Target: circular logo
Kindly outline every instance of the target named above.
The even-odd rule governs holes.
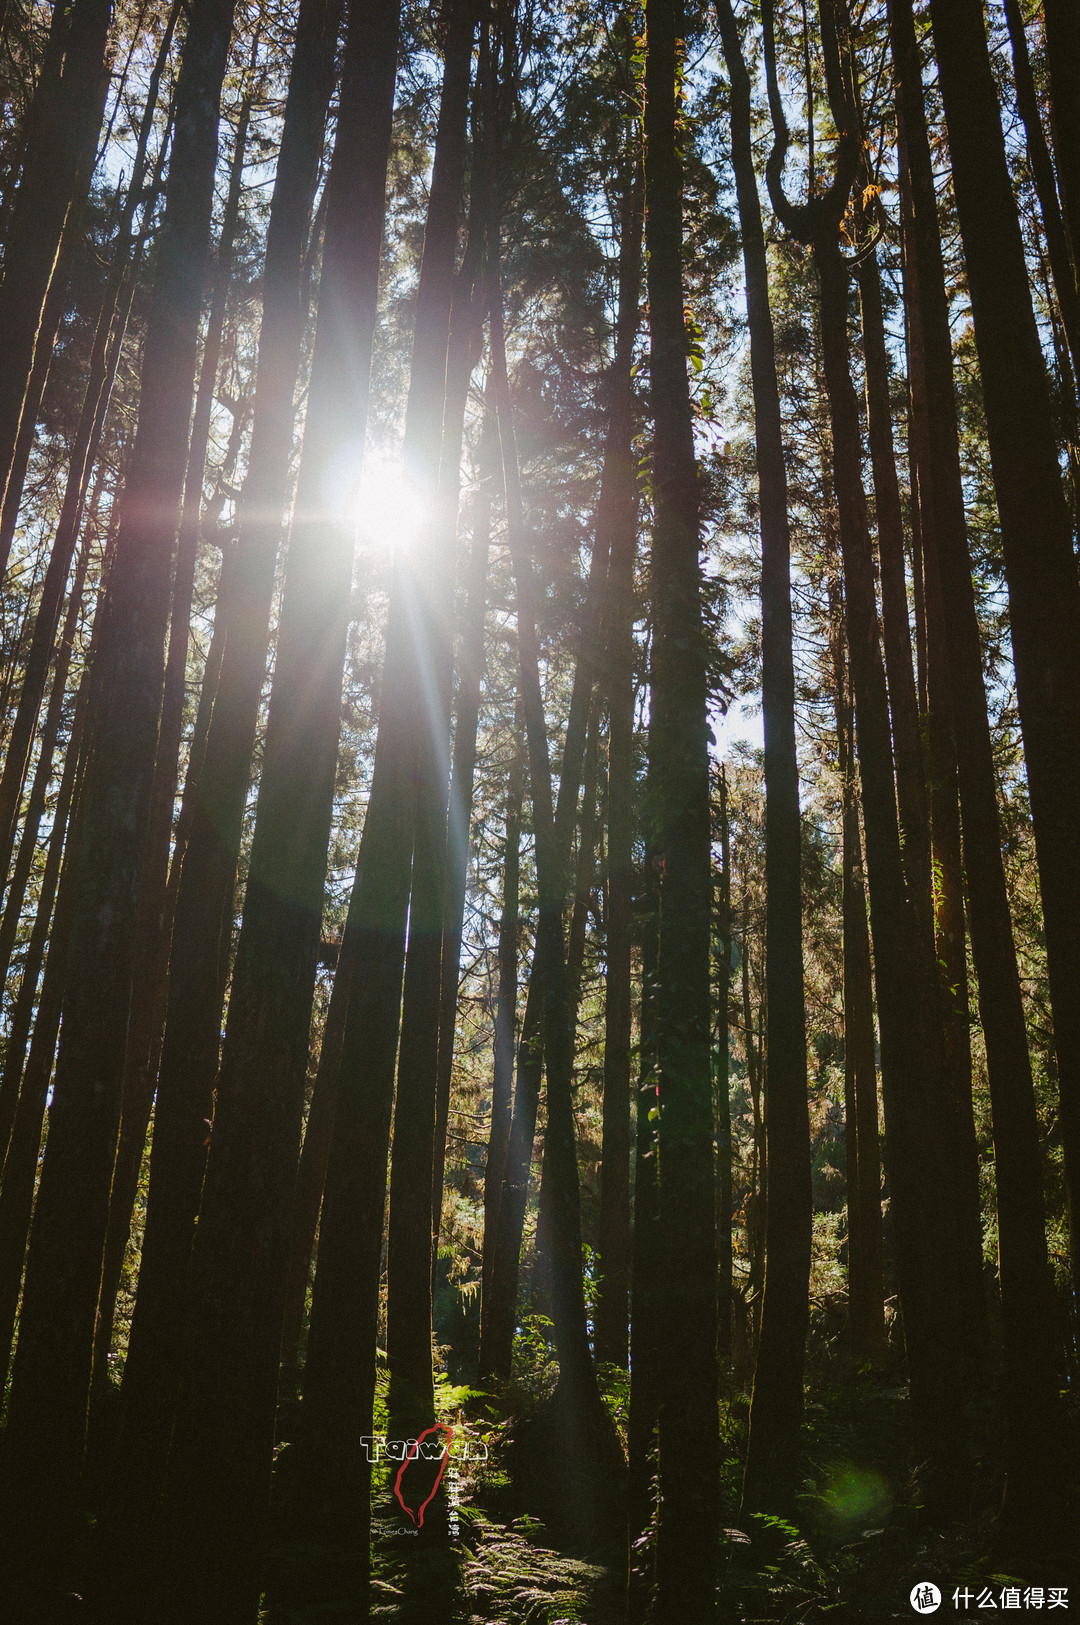
[[[913,1587],[910,1594],[911,1607],[920,1615],[930,1614],[936,1611],[942,1602],[941,1593],[937,1586],[930,1582],[920,1582]]]

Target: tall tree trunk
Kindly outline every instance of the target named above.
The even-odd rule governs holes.
[[[215,645],[221,654],[203,762],[186,784],[180,821],[186,833],[176,885],[167,1000],[139,1286],[125,1367],[117,1460],[98,1531],[103,1573],[124,1572],[109,1554],[113,1542],[128,1543],[136,1522],[149,1517],[160,1481],[173,1400],[166,1381],[182,1325],[185,1282],[206,1158],[207,1122],[212,1114],[237,862],[267,650],[267,630],[285,505],[294,419],[293,401],[306,303],[300,295],[302,265],[330,92],[340,15],[340,0],[305,0],[300,9],[269,224],[263,280],[263,312],[249,470],[242,495],[236,545],[224,558],[206,683],[212,683]]]
[[[495,453],[493,408],[486,406],[480,451],[480,482],[472,512],[472,535],[465,572],[466,580],[447,827],[445,935],[440,997],[432,1185],[432,1254],[433,1284],[442,1216],[447,1131],[452,1079],[470,841],[481,688],[484,670],[488,564],[491,524],[491,480]]]
[[[650,397],[654,422],[653,463],[655,506],[650,572],[653,642],[650,678],[650,834],[659,876],[656,988],[656,1061],[659,1115],[659,1311],[662,1360],[678,1359],[681,1380],[662,1386],[658,1415],[660,1502],[654,1618],[663,1625],[714,1617],[719,1506],[716,1337],[716,1253],[710,1041],[710,840],[706,652],[701,611],[699,492],[688,379],[683,280],[682,164],[678,144],[678,57],[684,24],[680,0],[656,0],[649,6],[645,74],[645,228],[650,326]]]
[[[846,623],[851,662],[875,962],[892,1195],[897,1228],[898,1268],[912,1388],[920,1429],[928,1445],[936,1439],[939,1493],[948,1497],[950,1480],[963,1466],[954,1432],[962,1420],[958,1350],[961,1333],[949,1276],[957,1251],[943,1140],[946,1118],[941,1057],[934,1032],[936,1010],[928,1009],[923,950],[906,892],[894,795],[888,707],[874,596],[872,555],[859,469],[857,405],[848,368],[846,331],[847,275],[832,236],[818,251],[823,349],[833,431],[833,450],[846,594]]]
[[[231,32],[232,0],[200,0],[191,10],[176,101],[176,131],[151,315],[144,350],[139,421],[123,502],[116,566],[111,573],[101,643],[101,711],[86,788],[70,954],[83,971],[67,982],[48,1145],[34,1217],[4,1452],[5,1545],[17,1555],[16,1583],[50,1583],[59,1577],[71,1531],[84,1438],[94,1318],[118,1125],[133,962],[133,930],[159,720],[172,553],[179,517],[217,148],[217,107]]]
[[[476,754],[487,623],[487,558],[490,546],[490,477],[494,468],[494,409],[487,400],[481,431],[481,470],[470,523],[473,533],[464,570],[464,603],[450,779],[450,799],[447,811],[447,896],[445,900],[445,933],[438,1013],[438,1055],[435,1076],[435,1137],[432,1164],[432,1293],[438,1256],[438,1233],[442,1224],[443,1179],[447,1168],[447,1133],[461,974],[461,941],[464,931],[464,901],[469,871],[469,828],[473,819],[473,788],[476,775]],[[473,307],[473,295],[469,288],[468,305]],[[476,341],[483,337],[477,322]]]
[[[1071,1226],[1074,1281],[1078,1274],[1076,1233],[1080,1223],[1080,973],[1080,842],[1076,820],[1080,799],[1080,672],[1074,655],[1080,639],[1080,599],[1068,509],[1062,487],[1048,381],[1031,299],[1023,242],[1011,184],[980,0],[932,0],[931,14],[978,353],[1009,595],[1013,657],[1039,870],[1060,1091],[1060,1118]]]
[[[812,1208],[802,944],[799,783],[796,753],[787,487],[766,250],[752,151],[750,85],[729,0],[721,0],[721,23],[732,90],[732,148],[739,207],[750,328],[762,552],[762,632],[766,813],[767,1136],[772,1195],[768,1210],[766,1275],[743,1499],[745,1511],[770,1511],[790,1516],[800,1478],[798,1444],[809,1299]]]
[[[520,1248],[526,1206],[542,1074],[541,1014],[543,999],[542,981],[534,953],[517,1051],[513,1109],[508,1131],[501,1187],[494,1210],[495,1223],[491,1237],[485,1230],[485,1267],[487,1274],[487,1297],[482,1316],[479,1372],[481,1379],[494,1376],[505,1379],[510,1376],[517,1305]]]
[[[204,1609],[254,1621],[260,1593],[259,1559],[268,1507],[291,1197],[296,1178],[341,713],[341,689],[350,603],[355,521],[349,507],[325,496],[344,462],[358,474],[363,452],[398,41],[398,7],[389,2],[351,21],[332,169],[314,358],[244,910],[236,959],[209,1156],[191,1263],[191,1294],[172,1452],[164,1488],[154,1602],[161,1620],[182,1622]]]
[[[930,924],[911,904],[905,878],[896,803],[889,709],[875,593],[873,557],[862,477],[859,411],[850,371],[848,341],[849,272],[839,249],[839,227],[860,162],[856,110],[842,66],[833,0],[822,0],[820,11],[830,103],[839,134],[832,183],[801,208],[792,205],[782,190],[782,167],[790,139],[777,84],[772,4],[766,10],[766,57],[769,97],[776,137],[767,167],[770,195],[786,228],[812,244],[818,274],[821,338],[845,588],[845,607],[863,809],[891,1186],[897,1236],[898,1272],[916,1425],[932,1464],[928,1494],[941,1511],[954,1504],[965,1470],[961,1329],[950,1267],[957,1254],[956,1218],[944,1145],[947,1121],[943,1087],[943,1049],[936,1007],[935,966]],[[776,1188],[770,1167],[770,1204]]]
[[[141,259],[160,191],[172,120],[171,107],[155,164],[153,182],[146,184],[148,147],[158,107],[159,90],[181,8],[178,2],[170,10],[150,75],[130,175],[119,216],[107,283],[96,325],[83,410],[70,458],[69,482],[84,486],[95,457],[100,430],[93,425],[104,418]],[[69,263],[80,234],[82,210],[70,211],[42,317],[31,376],[23,403],[18,435],[0,511],[0,558],[6,559],[14,536],[26,474],[58,327],[66,305]],[[135,209],[143,203],[141,229],[132,237]],[[57,538],[58,544],[64,521],[62,515]]]
[[[1051,110],[1051,127],[1064,220],[1068,235],[1074,275],[1080,279],[1080,21],[1070,0],[1045,0],[1043,9]]]
[[[484,1186],[484,1242],[482,1271],[480,1375],[489,1375],[486,1340],[490,1310],[494,1241],[511,1131],[514,1056],[517,1021],[518,960],[520,941],[520,852],[524,767],[520,726],[515,722],[513,752],[507,782],[501,907],[497,955],[498,975],[493,1052],[492,1105]]]
[[[743,1039],[748,1088],[750,1093],[753,1143],[750,1184],[745,1207],[749,1271],[747,1287],[747,1300],[750,1312],[750,1347],[756,1362],[762,1306],[762,1290],[765,1272],[765,1244],[768,1208],[769,1174],[763,1091],[761,1033],[755,1022],[751,993],[751,922],[749,894],[744,894],[740,949],[741,967],[740,983]]]
[[[69,212],[80,207],[89,186],[108,83],[106,48],[112,8],[110,0],[77,0],[64,15],[63,66],[58,75],[42,76],[29,117],[22,172],[5,244],[4,275],[0,290],[0,327],[5,335],[5,365],[0,374],[0,490],[6,490],[45,306]],[[0,577],[7,565],[6,555],[0,559]]]
[[[606,589],[610,533],[607,525],[597,525],[575,664],[560,770],[549,878],[551,898],[559,897],[559,938],[562,932],[561,914],[567,888],[593,692],[598,666],[596,647],[602,646],[603,632],[601,616]],[[499,1204],[492,1269],[493,1314],[489,1319],[491,1337],[486,1341],[485,1370],[509,1374],[521,1243],[536,1110],[531,1081],[538,1087],[540,1058],[526,1042],[529,1026],[528,1006],[519,1058],[519,1088],[516,1093],[506,1177]],[[530,1007],[535,992],[537,1023],[548,995],[544,983],[555,905],[554,900],[542,933],[545,949],[536,955],[530,985]],[[523,1094],[520,1087],[522,1078],[528,1080]]]
[[[388,1145],[402,997],[405,945],[418,794],[416,730],[430,727],[437,738],[446,682],[433,647],[423,641],[431,609],[419,601],[432,584],[434,537],[430,526],[413,545],[396,547],[372,784],[350,911],[356,910],[355,962],[343,1037],[333,1137],[326,1173],[305,1371],[298,1507],[307,1526],[324,1527],[349,1550],[355,1569],[355,1602],[366,1607],[370,1508],[368,1464],[360,1461],[353,1440],[371,1431]],[[467,5],[447,0],[443,19],[446,61],[416,313],[405,437],[405,470],[429,501],[437,494],[473,25]],[[428,1211],[418,1290],[430,1295],[433,1099],[426,1130],[428,1152],[419,1204]],[[428,1050],[433,1075],[438,1034],[437,981]],[[433,693],[424,685],[433,654]],[[430,776],[424,785],[429,797],[436,793]]]
[[[456,966],[443,965],[450,883],[447,848],[453,646],[452,602],[464,411],[481,331],[471,312],[471,293],[483,260],[484,216],[491,209],[481,175],[486,159],[476,117],[469,240],[458,288],[454,276],[468,140],[468,107],[475,19],[470,5],[458,0],[448,14],[443,87],[420,278],[405,437],[405,465],[430,504],[428,532],[418,544],[409,590],[415,667],[425,675],[413,701],[415,826],[402,819],[399,840],[413,840],[412,867],[390,1177],[387,1268],[387,1352],[390,1371],[390,1428],[395,1437],[412,1437],[434,1421],[431,1278],[438,1059],[443,969],[456,982]],[[475,101],[486,95],[490,56],[485,33],[481,51],[485,83]]]
[[[560,1377],[553,1405],[555,1424],[574,1445],[567,1461],[566,1510],[584,1539],[601,1542],[610,1538],[616,1510],[612,1449],[618,1450],[599,1394],[589,1348],[584,1295],[579,1183],[573,1103],[574,1040],[571,1001],[563,934],[567,866],[559,828],[564,806],[576,807],[582,766],[568,764],[569,744],[564,751],[558,811],[554,805],[546,721],[540,682],[533,558],[525,519],[507,370],[499,274],[491,312],[491,350],[502,453],[508,536],[515,580],[519,662],[518,679],[527,748],[534,822],[539,910],[533,976],[539,978],[547,1112],[545,1156],[550,1162],[551,1309]]]
[[[1080,292],[1077,281],[1077,271],[1071,259],[1051,157],[1042,123],[1019,0],[1003,0],[1011,42],[1017,103],[1025,130],[1028,158],[1043,224],[1047,253],[1074,376],[1080,376]]]
[[[627,1360],[631,1238],[630,1143],[632,1016],[633,850],[635,795],[634,748],[634,578],[637,548],[637,493],[633,449],[634,415],[633,357],[639,321],[643,211],[643,187],[636,131],[627,131],[628,151],[623,173],[619,263],[619,301],[614,354],[609,382],[609,411],[598,523],[609,527],[607,591],[607,669],[605,686],[609,717],[607,815],[607,908],[603,1112],[597,1251],[599,1280],[595,1317],[594,1347],[597,1359],[624,1366]]]
[[[844,653],[842,609],[836,605],[833,660],[838,762],[841,779],[842,815],[842,895],[845,1129],[849,1151],[847,1189],[849,1221],[849,1304],[853,1363],[879,1363],[883,1355],[885,1339],[880,1157],[872,973],[856,783],[855,750]]]
[[[992,744],[983,679],[982,652],[967,539],[947,296],[916,36],[910,0],[892,0],[891,22],[901,143],[901,165],[912,200],[905,212],[905,288],[909,320],[920,341],[913,345],[913,418],[922,417],[920,495],[927,568],[935,573],[942,606],[940,626],[948,626],[946,657],[951,678],[951,714],[956,747],[969,918],[993,1110],[999,1227],[999,1260],[1007,1368],[1005,1526],[1019,1541],[1056,1529],[1063,1505],[1056,1369],[1059,1355],[1045,1245],[1040,1145],[1025,1021],[1001,851],[1002,839]]]
[[[627,1535],[628,1539],[628,1619],[631,1625],[641,1625],[648,1615],[654,1564],[641,1562],[642,1538],[655,1514],[655,1451],[657,1419],[663,1375],[659,1293],[661,1260],[658,1214],[658,1103],[656,1061],[656,959],[658,940],[658,904],[651,850],[646,851],[642,932],[642,989],[640,1066],[635,1105],[635,1164],[631,1272],[630,1357],[631,1379],[628,1433]],[[654,1558],[654,1547],[649,1542],[648,1555]]]
[[[950,1185],[955,1194],[960,1246],[954,1265],[961,1301],[960,1323],[972,1361],[977,1361],[986,1331],[982,1281],[982,1237],[978,1161],[973,1111],[969,1016],[954,750],[947,712],[947,695],[934,680],[934,660],[928,659],[928,709],[925,751],[921,735],[907,602],[902,511],[893,436],[881,282],[876,254],[861,257],[857,277],[862,323],[868,425],[878,533],[882,637],[891,718],[903,860],[911,906],[922,940],[928,949],[937,923],[937,967],[927,969],[928,995],[936,1000],[944,1050],[945,1118],[949,1132]],[[935,599],[927,592],[927,623],[932,620]],[[931,873],[938,881],[936,898]]]
[[[135,962],[141,969],[133,990],[124,1075],[122,1116],[114,1168],[96,1326],[90,1413],[94,1425],[103,1399],[115,1306],[153,1100],[164,1016],[174,895],[168,886],[170,855],[184,716],[189,642],[206,461],[240,207],[253,94],[250,88],[240,107],[219,242],[212,277],[212,293],[193,421],[174,573],[172,608],[156,763],[136,925]],[[259,36],[257,29],[251,46],[253,60]]]
[[[48,931],[48,952],[28,1055],[13,1047],[8,1064],[19,1073],[21,1086],[0,1188],[0,1368],[7,1374],[32,1209],[46,1105],[53,1068],[67,966],[75,887],[75,859],[78,848],[79,749],[77,740],[61,794],[43,881],[43,892],[29,952],[40,959]],[[61,867],[65,847],[70,861]]]
[[[19,797],[32,746],[70,564],[82,522],[91,476],[105,423],[153,208],[148,201],[139,235],[132,239],[131,229],[144,178],[145,156],[156,104],[157,81],[152,74],[150,94],[139,133],[139,147],[117,234],[117,249],[95,329],[85,393],[71,451],[68,474],[54,542],[42,587],[16,713],[0,779],[0,874],[7,871],[16,828]],[[149,190],[153,199],[159,194],[168,141],[163,138]],[[165,62],[174,13],[153,72],[159,77]],[[7,959],[0,940],[0,965]]]
[[[723,1365],[729,1365],[732,1357],[733,1297],[733,1233],[732,1124],[730,1102],[729,1029],[732,959],[731,870],[730,829],[726,770],[722,764],[718,775],[719,803],[717,810],[719,823],[720,867],[716,888],[717,967],[716,986],[716,1122],[717,1168],[718,1298],[718,1355]]]
[[[76,570],[57,653],[51,693],[40,740],[38,759],[0,929],[0,986],[6,986],[10,962],[37,850],[38,834],[53,777],[54,760],[64,712],[68,678],[76,628],[82,609],[85,577],[92,550],[91,534],[95,518],[100,485],[92,506],[91,521]],[[4,1047],[4,1072],[0,1084],[0,1167],[14,1116],[18,1083],[18,1069],[28,1036],[34,986],[40,966],[31,975],[31,959],[24,963],[19,1002],[27,989],[28,1001],[23,1024],[14,1016]],[[54,826],[58,814],[53,810]]]
[[[87,672],[80,685],[59,788],[33,928],[27,948],[26,963],[5,1046],[1,1091],[11,1105],[12,1121],[0,1178],[0,1367],[6,1379],[32,1207],[43,1119],[55,1050],[70,924],[77,837],[76,805],[80,779],[86,763],[85,741],[90,717],[91,679]],[[46,973],[37,999],[38,978],[44,960]],[[26,1047],[33,1023],[29,1056]]]

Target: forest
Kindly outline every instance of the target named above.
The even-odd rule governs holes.
[[[1080,493],[1080,2],[1049,0],[0,0],[0,1620],[6,1625],[758,1625],[1069,1610],[1080,1591]]]

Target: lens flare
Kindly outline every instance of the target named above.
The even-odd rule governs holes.
[[[392,558],[398,550],[411,548],[427,516],[427,503],[417,486],[404,471],[400,460],[381,453],[372,453],[365,460],[355,502],[358,537],[361,549],[370,557]]]

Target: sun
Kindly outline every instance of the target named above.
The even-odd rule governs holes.
[[[354,500],[358,538],[361,549],[370,557],[390,558],[403,549],[411,548],[428,514],[428,504],[415,483],[405,472],[400,457],[393,457],[381,452],[373,452],[366,457]]]

